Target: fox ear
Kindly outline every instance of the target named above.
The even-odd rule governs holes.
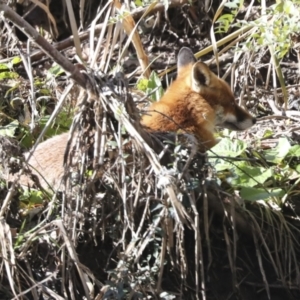
[[[194,64],[196,61],[196,59],[193,53],[190,48],[184,47],[180,49],[178,56],[177,62],[177,66],[178,70],[183,67],[189,64]]]
[[[211,81],[211,72],[207,65],[201,62],[198,62],[193,66],[192,71],[191,77],[192,79],[192,90],[199,93],[201,90],[201,88],[209,86],[209,85]]]

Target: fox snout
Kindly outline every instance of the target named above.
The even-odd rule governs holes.
[[[226,128],[237,131],[242,131],[247,129],[253,126],[256,122],[256,118],[252,116],[245,110],[241,107],[237,105],[236,105],[234,113],[230,112],[226,114],[225,114],[223,122],[219,123],[218,125],[224,128]]]

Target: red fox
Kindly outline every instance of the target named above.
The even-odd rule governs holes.
[[[171,84],[164,95],[159,101],[152,104],[148,109],[148,113],[142,117],[141,123],[151,131],[168,131],[175,132],[180,131],[194,134],[198,139],[200,143],[200,149],[207,150],[214,146],[217,142],[213,135],[215,126],[237,130],[244,130],[251,127],[256,123],[256,119],[236,103],[233,93],[227,83],[211,72],[207,65],[201,62],[197,62],[192,52],[189,48],[184,47],[179,51],[177,64],[178,70],[177,79]]]
[[[150,131],[154,131],[175,132],[179,131],[194,134],[198,139],[200,143],[200,150],[207,150],[214,146],[217,142],[213,134],[215,126],[219,126],[235,130],[244,130],[255,124],[256,119],[242,108],[236,104],[233,94],[226,82],[218,78],[214,73],[209,70],[208,66],[201,62],[197,62],[192,52],[189,48],[182,48],[179,53],[178,58],[178,74],[177,78],[170,86],[161,100],[151,105],[146,114],[142,116],[141,123]],[[28,162],[31,167],[34,174],[38,176],[42,186],[47,187],[46,182],[52,186],[57,188],[64,173],[63,161],[64,153],[67,144],[68,134],[64,134],[54,137],[40,144]],[[22,176],[21,180],[21,184],[27,185],[29,181],[26,176]],[[29,155],[25,153],[25,158]]]

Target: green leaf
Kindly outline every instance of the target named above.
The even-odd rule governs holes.
[[[237,9],[239,6],[239,1],[231,1],[233,2],[228,2],[224,5],[227,7],[231,9]]]
[[[161,86],[161,82],[160,79],[156,73],[157,72],[151,72],[151,74],[149,78],[148,84],[148,88],[153,89],[159,86]]]
[[[39,92],[40,94],[50,96],[51,95],[51,91],[50,90],[45,88],[41,88],[40,90],[39,88]]]
[[[14,65],[20,63],[22,61],[21,57],[17,56],[15,57],[11,60],[12,65]]]
[[[244,142],[240,140],[233,140],[233,141],[229,138],[222,138],[222,140],[209,151],[208,154],[209,157],[219,155],[223,157],[237,157],[241,155],[245,150],[247,148],[247,144]]]
[[[227,138],[223,138],[220,142],[209,151],[208,152],[209,161],[212,166],[218,171],[231,170],[232,168],[232,173],[234,173],[234,167],[230,160],[226,159],[227,158],[233,158],[239,156],[244,153],[245,150],[247,146],[247,144],[242,141],[238,140],[236,140],[232,141],[231,139]],[[223,157],[227,157],[224,160]],[[217,157],[220,156],[219,158]]]
[[[287,138],[280,138],[278,143],[276,147],[275,148],[264,151],[265,157],[266,160],[270,162],[276,163],[280,163],[286,157],[289,152],[291,148],[291,146]]]
[[[286,15],[293,14],[291,15],[295,14],[295,12],[299,14],[299,9],[295,9],[297,8],[293,5],[292,1],[283,1],[284,5],[283,7],[284,11],[284,13],[288,14]]]
[[[59,65],[55,64],[54,66],[49,69],[47,73],[47,77],[46,79],[48,80],[54,76],[55,77],[59,76],[65,72]]]
[[[9,71],[9,67],[5,64],[0,64],[0,70],[2,71],[7,70],[5,71]]]
[[[217,172],[223,171],[226,170],[231,170],[231,173],[234,173],[234,169],[232,163],[229,161],[225,160],[221,158],[219,159],[211,159],[209,160],[211,165],[214,167]]]
[[[274,132],[272,130],[268,129],[267,129],[264,131],[263,138],[267,138],[273,136]]]
[[[281,1],[274,7],[274,11],[275,10],[278,12],[282,13],[284,8],[284,4],[283,1]]]
[[[297,165],[295,168],[295,169],[299,174],[300,172],[300,165]]]
[[[285,192],[284,190],[279,188],[267,189],[259,188],[247,187],[243,187],[240,192],[240,196],[245,200],[253,201],[262,200],[268,200],[272,197],[284,197],[282,196],[286,193]]]
[[[43,192],[33,189],[29,189],[31,190],[24,190],[24,192],[23,194],[19,196],[19,198],[23,205],[30,206],[37,204],[42,204],[45,197],[44,196]]]
[[[300,157],[300,145],[295,145],[291,147],[287,155],[289,157]]]
[[[18,78],[18,74],[14,72],[10,71],[5,72],[4,70],[4,72],[0,72],[0,80],[9,79],[16,79]]]
[[[158,101],[161,98],[163,94],[163,90],[160,78],[159,77],[156,72],[151,72],[151,74],[149,78],[147,87],[146,92],[148,94],[149,94],[155,89],[157,89],[155,93],[150,95],[150,99]]]
[[[137,85],[137,89],[142,91],[150,95],[149,98],[155,101],[158,101],[162,96],[164,92],[164,91],[162,87],[161,81],[157,74],[154,72],[152,72],[148,80],[146,79],[141,79],[139,80]],[[154,89],[156,89],[155,93],[152,93]]]
[[[221,16],[220,16],[217,21],[217,23],[222,21],[222,22],[226,20],[226,21],[231,22],[232,22],[233,18],[233,15],[231,14],[225,14]]]
[[[273,176],[273,170],[272,168],[266,169],[262,167],[255,167],[249,166],[244,163],[241,167],[240,165],[239,168],[235,168],[235,174],[234,178],[230,179],[231,178],[228,179],[229,183],[233,186],[253,187],[257,185],[258,184],[262,184],[269,178]]]
[[[139,7],[143,6],[143,2],[140,0],[135,0],[134,2],[137,7]]]
[[[0,136],[14,137],[15,133],[15,130],[19,127],[19,123],[18,120],[15,120],[9,124],[5,126],[0,126]]]
[[[73,117],[73,111],[66,110],[62,110],[56,118],[56,123],[60,126],[58,127],[62,127],[63,132],[64,131],[68,128],[70,128],[72,123]]]

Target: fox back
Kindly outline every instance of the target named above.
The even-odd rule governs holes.
[[[141,122],[148,130],[155,131],[170,131],[175,132],[180,131],[194,134],[199,140],[201,150],[207,150],[214,146],[217,142],[213,134],[216,126],[227,128],[234,130],[244,130],[255,124],[256,119],[236,103],[234,96],[228,84],[223,80],[219,78],[209,69],[207,65],[201,62],[197,62],[191,50],[185,47],[180,50],[177,63],[178,71],[177,79],[172,83],[162,98],[157,102],[152,104],[148,109],[147,113],[142,118]]]
[[[64,155],[68,140],[68,133],[64,133],[53,137],[39,144],[29,160],[28,164],[31,170],[32,174],[38,178],[40,183],[42,187],[46,188],[51,187],[57,189],[63,189],[63,185],[61,185],[62,179],[64,175],[64,168],[63,164],[64,160]],[[19,183],[24,186],[32,186],[35,182],[27,175],[21,175]],[[6,180],[11,181],[15,180],[16,175],[8,175]],[[24,156],[26,159],[29,155],[28,151]]]

